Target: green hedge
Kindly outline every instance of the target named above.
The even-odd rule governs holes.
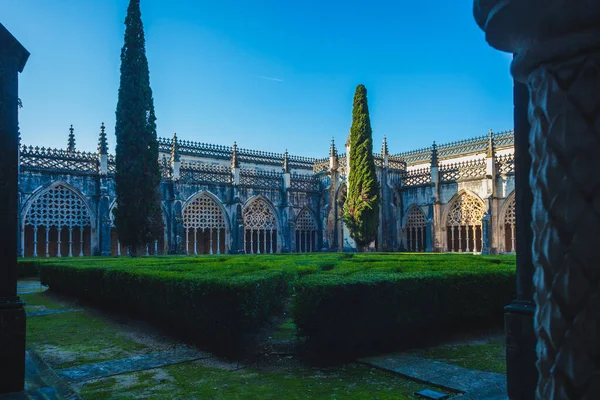
[[[515,256],[482,256],[458,254],[342,253],[322,253],[317,254],[271,255],[228,255],[189,257],[169,256],[130,258],[89,257],[53,259],[21,260],[19,264],[30,263],[41,266],[42,283],[50,285],[52,290],[87,299],[97,305],[121,310],[168,327],[219,354],[236,355],[252,347],[258,333],[268,327],[270,318],[281,311],[292,293],[293,314],[300,339],[309,355],[322,359],[345,359],[413,346],[423,339],[448,332],[458,326],[502,321],[503,308],[515,298]]]
[[[350,277],[339,275],[311,275],[303,278],[295,284],[294,317],[299,336],[305,339],[305,349],[309,356],[323,360],[342,360],[412,347],[427,340],[468,324],[481,325],[502,322],[503,309],[515,297],[515,265],[476,266],[468,272],[461,268],[434,271],[410,272],[399,275],[391,273],[375,273],[355,274]]]
[[[270,317],[279,312],[289,292],[288,283],[290,278],[282,271],[254,276],[220,277],[209,274],[203,276],[200,270],[190,274],[187,269],[148,267],[87,267],[80,263],[44,263],[41,272],[41,282],[50,286],[51,290],[82,298],[96,305],[123,311],[161,325],[183,337],[222,356],[238,356],[254,345],[258,333],[269,323]]]
[[[39,277],[40,271],[40,263],[33,259],[29,259],[25,260],[21,260],[17,263],[17,267],[18,279],[27,278]]]

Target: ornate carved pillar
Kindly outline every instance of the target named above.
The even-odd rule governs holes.
[[[511,69],[516,80],[528,85],[530,97],[529,114],[531,129],[529,136],[529,150],[532,160],[529,184],[533,193],[532,217],[533,245],[532,249],[534,297],[536,304],[534,327],[537,338],[537,367],[539,374],[535,396],[540,399],[600,399],[600,311],[600,265],[596,249],[600,234],[600,181],[598,177],[600,144],[600,3],[589,1],[550,0],[545,2],[531,0],[509,1],[475,1],[475,16],[478,23],[486,32],[486,39],[493,47],[516,54]],[[519,230],[524,222],[519,200],[524,201],[517,187],[517,254],[531,242],[524,240]],[[531,286],[521,281],[519,289],[525,299],[530,294]],[[518,278],[525,279],[527,271],[520,268]]]
[[[23,304],[17,294],[17,279],[18,185],[18,159],[19,155],[18,142],[18,73],[22,71],[30,53],[0,24],[0,210],[0,229],[6,233],[0,243],[0,394],[5,393],[22,391],[24,387],[25,359],[25,343],[26,321]]]

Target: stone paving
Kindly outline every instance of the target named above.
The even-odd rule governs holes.
[[[19,295],[40,293],[48,290],[48,286],[41,285],[40,281],[27,280],[25,281],[19,281],[17,285],[17,291]]]
[[[24,392],[0,395],[0,400],[79,400],[80,398],[64,381],[60,379],[52,369],[34,352],[28,349],[26,353],[25,388]]]
[[[142,355],[135,356],[127,358],[96,363],[65,369],[57,369],[56,374],[70,383],[77,383],[89,380],[138,371],[162,367],[175,364],[203,359],[212,358],[210,354],[194,350],[185,349],[165,351]]]
[[[382,356],[358,359],[359,362],[379,368],[397,373],[408,378],[427,383],[452,391],[462,393],[462,395],[454,398],[474,400],[507,400],[506,383],[506,376],[495,373],[472,370],[433,360],[426,359],[413,355],[401,353],[395,353]]]
[[[76,308],[78,309],[66,309],[46,310],[36,311],[30,312],[26,312],[26,316],[29,317],[40,316],[47,315],[64,313],[69,312],[81,312],[84,310],[82,309]]]

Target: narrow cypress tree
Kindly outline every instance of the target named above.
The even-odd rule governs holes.
[[[153,243],[159,236],[162,225],[159,185],[161,181],[161,175],[158,159],[158,147],[152,91],[150,87],[148,64],[145,49],[145,40],[140,9],[140,0],[130,0],[125,21],[126,26],[123,45],[121,53],[120,83],[116,113],[116,170],[115,179],[116,183],[117,205],[115,212],[115,224],[121,244],[129,246],[131,255],[136,256],[139,249],[147,243]]]
[[[376,174],[376,170],[372,150],[372,132],[367,102],[367,91],[363,84],[357,86],[354,98],[353,111],[353,119],[350,134],[350,152],[349,156],[350,170],[348,181],[348,190],[346,200],[344,204],[344,220],[352,237],[361,251],[376,238],[379,219],[379,187]]]

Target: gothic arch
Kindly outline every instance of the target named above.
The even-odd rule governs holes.
[[[443,225],[446,232],[447,250],[454,252],[480,252],[483,246],[482,239],[482,227],[483,219],[486,209],[485,204],[477,194],[463,189],[460,191],[449,201],[444,210],[442,221],[444,221]]]
[[[516,237],[515,232],[516,224],[515,201],[515,190],[505,200],[500,210],[498,223],[500,232],[501,244],[501,252],[505,252],[514,253],[516,250]]]
[[[42,253],[47,257],[54,256],[92,255],[93,237],[96,225],[96,216],[88,201],[80,191],[63,181],[58,181],[39,188],[31,195],[25,203],[22,210],[21,241],[23,245],[23,255],[36,257]]]
[[[186,254],[220,254],[229,252],[229,245],[230,225],[228,215],[221,201],[212,193],[208,191],[201,191],[191,196],[182,206],[182,212],[183,226],[185,233],[185,250]]]
[[[413,204],[408,207],[406,214],[404,215],[402,227],[406,242],[406,249],[413,252],[418,251],[425,251],[426,247],[426,239],[427,217],[420,207],[415,204]]]
[[[244,248],[246,253],[255,254],[261,254],[278,252],[282,240],[279,216],[275,208],[269,200],[264,195],[256,195],[247,200],[243,208],[242,213],[244,224]]]
[[[296,252],[313,252],[318,250],[317,242],[318,240],[318,224],[315,215],[308,207],[304,207],[299,212],[295,220],[295,234]]]

